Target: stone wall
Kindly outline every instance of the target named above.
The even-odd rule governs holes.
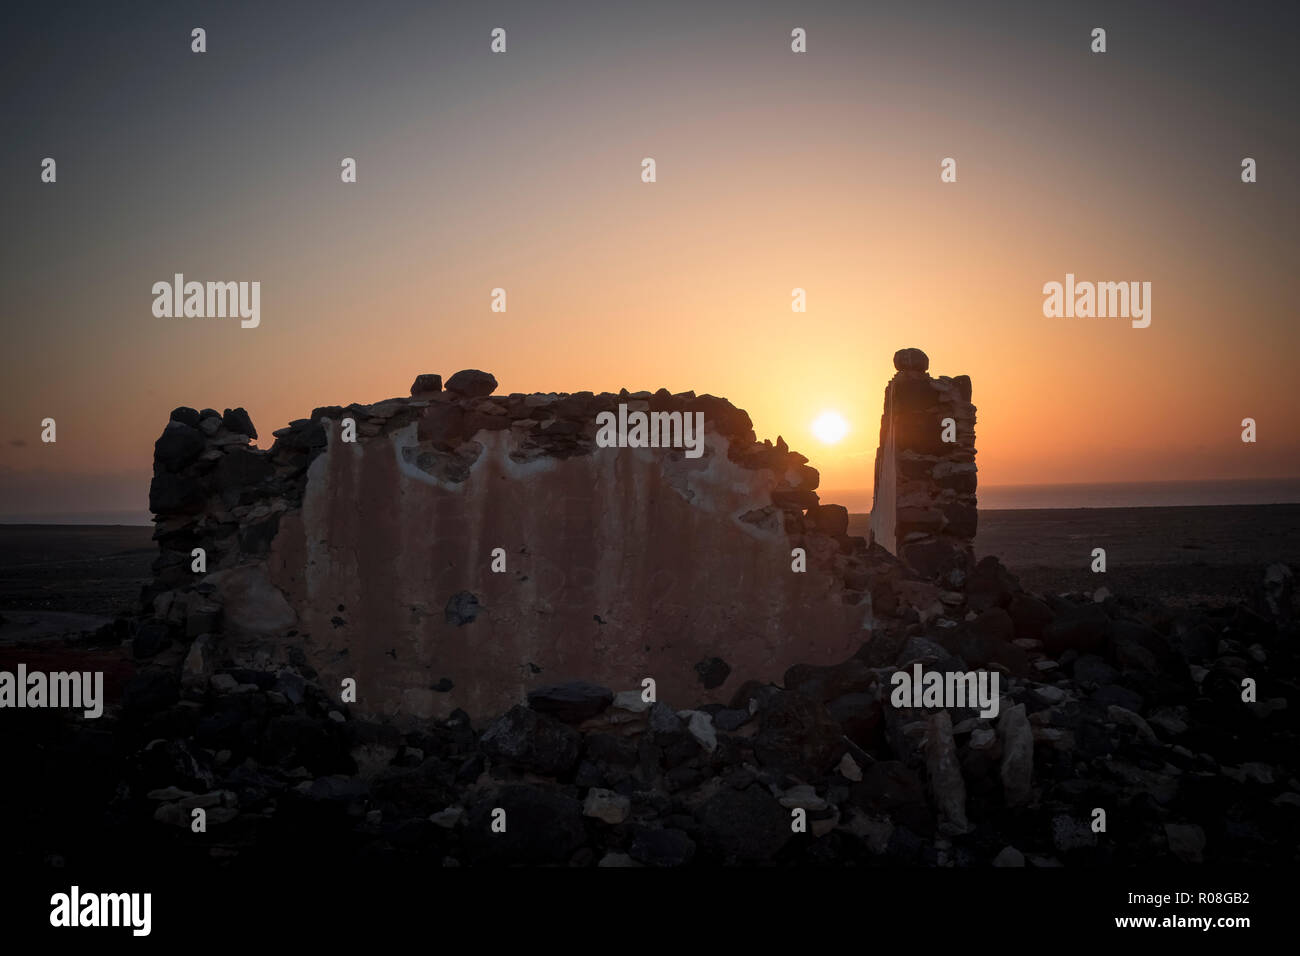
[[[176,409],[156,445],[151,501],[160,553],[146,598],[159,626],[191,644],[186,669],[199,674],[213,658],[261,669],[287,668],[334,689],[347,677],[357,681],[356,711],[401,722],[447,715],[458,707],[475,716],[503,712],[539,684],[583,678],[623,691],[653,677],[661,699],[727,701],[743,679],[779,680],[790,665],[841,662],[868,640],[875,619],[900,612],[891,584],[902,572],[889,554],[847,534],[847,510],[818,502],[818,472],[781,440],[757,442],[748,415],[716,396],[652,392],[496,395],[493,376],[467,369],[443,384],[437,375],[419,376],[409,395],[368,405],[326,406],[278,431],[269,450],[250,445],[257,433],[243,410]],[[703,412],[704,454],[692,459],[676,448],[598,448],[596,416],[624,404],[631,411]],[[806,572],[791,569],[797,547],[806,552]],[[207,567],[195,570],[197,548],[203,549]]]
[[[922,577],[959,589],[973,566],[973,545],[977,528],[975,441],[976,407],[971,403],[972,389],[969,376],[932,378],[928,373],[929,360],[925,353],[915,348],[897,351],[894,358],[896,373],[886,388],[880,440],[875,467],[875,488],[871,524],[872,541],[899,557]]]

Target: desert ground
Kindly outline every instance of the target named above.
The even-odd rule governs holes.
[[[130,861],[152,874],[189,869],[238,881],[271,870],[285,858],[312,869],[355,860],[383,868],[529,863],[606,866],[748,863],[932,866],[1156,866],[1167,862],[1288,863],[1294,855],[1294,738],[1295,640],[1291,606],[1270,612],[1258,595],[1266,567],[1276,562],[1300,567],[1300,505],[990,512],[980,516],[979,554],[997,554],[1033,595],[1026,595],[994,565],[970,576],[959,602],[994,604],[946,627],[887,618],[854,658],[834,666],[789,668],[781,685],[744,682],[731,702],[699,710],[715,748],[706,750],[667,702],[628,716],[639,742],[608,732],[608,721],[575,731],[574,700],[610,707],[614,692],[580,681],[540,688],[506,713],[473,724],[462,711],[409,732],[342,712],[312,673],[231,666],[200,655],[184,686],[177,678],[188,647],[133,629],[130,618],[155,554],[149,526],[0,526],[0,669],[102,671],[104,699],[120,704],[103,724],[49,709],[16,710],[0,740],[0,765],[32,784],[0,794],[0,816],[14,822],[13,859],[55,874]],[[962,771],[949,774],[905,735],[881,688],[880,673],[916,654],[999,667],[1018,722],[1012,762],[996,762],[972,743],[999,739],[970,712],[927,718]],[[1116,807],[1124,838],[1100,841],[1076,819],[1080,803]],[[812,802],[819,841],[794,841],[777,795]],[[487,818],[498,807],[539,825],[516,829],[510,844],[492,837]],[[207,807],[214,833],[191,832],[182,800]],[[951,809],[974,827],[952,842],[935,829]],[[615,827],[591,820],[592,795],[614,801]],[[1247,673],[1260,677],[1259,707],[1242,701],[1240,683]],[[488,759],[501,766],[497,789],[475,790]],[[1106,549],[1106,574],[1090,571],[1093,548]],[[1141,598],[1210,606],[1178,611]],[[1121,599],[1096,600],[1102,586]],[[514,757],[513,740],[533,741]]]
[[[1300,505],[983,511],[976,543],[977,556],[997,555],[1028,590],[1041,592],[1092,591],[1104,586],[1113,593],[1147,596],[1177,605],[1216,604],[1247,596],[1269,564],[1280,562],[1300,567]],[[95,629],[117,615],[131,613],[156,552],[149,526],[0,525],[0,643],[23,641],[44,633]],[[855,514],[850,517],[850,534],[868,534],[869,514]],[[1091,570],[1093,548],[1105,548],[1107,569],[1102,575]]]
[[[1041,592],[1091,591],[1104,586],[1113,593],[1147,597],[1172,605],[1221,604],[1233,599],[1243,599],[1260,583],[1266,566],[1279,562],[1295,567],[1300,566],[1300,504],[1143,508],[980,511],[976,556],[997,555],[1027,590]],[[1097,547],[1106,550],[1106,573],[1092,573],[1092,551]],[[867,534],[869,514],[850,517],[850,534]]]
[[[1094,593],[1103,586],[1113,594],[1155,600],[1174,607],[1221,607],[1256,596],[1266,568],[1277,562],[1300,568],[1300,504],[1281,505],[1100,509],[982,511],[976,545],[977,556],[996,555],[1019,578],[1022,588],[1039,594]],[[128,637],[157,552],[150,525],[0,525],[0,665],[22,658],[32,666],[62,667],[69,652],[106,673],[111,690],[120,692],[134,671]],[[849,534],[868,535],[870,514],[850,515]],[[1093,548],[1106,550],[1107,569],[1104,575],[1091,570]]]

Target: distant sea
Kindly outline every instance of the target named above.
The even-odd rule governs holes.
[[[1180,481],[978,486],[978,506],[982,510],[1066,509],[1279,504],[1300,503],[1300,478],[1234,479]],[[120,511],[13,514],[0,514],[0,524],[100,525],[151,525],[152,517],[148,511]],[[868,513],[871,508],[873,492],[869,489],[819,490],[821,502],[846,505],[850,513]]]
[[[981,510],[1067,509],[1277,504],[1300,503],[1300,478],[1238,479],[1033,485],[980,485],[977,490],[978,506]],[[865,513],[871,510],[872,494],[870,488],[844,491],[818,491],[822,502],[844,504],[851,513]]]
[[[107,511],[13,514],[0,514],[0,524],[67,525],[139,525],[148,526],[152,524],[152,514],[147,511],[125,510],[127,511]]]

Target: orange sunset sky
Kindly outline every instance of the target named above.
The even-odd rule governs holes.
[[[3,99],[13,135],[5,142],[0,440],[0,514],[145,508],[153,444],[173,406],[247,407],[266,447],[273,430],[319,406],[404,395],[416,373],[491,370],[504,392],[670,388],[722,395],[749,411],[760,438],[782,436],[822,471],[822,489],[870,489],[882,398],[895,349],[915,345],[930,354],[932,373],[972,376],[982,485],[1300,476],[1300,399],[1294,384],[1300,287],[1293,23],[1234,17],[1213,5],[1104,5],[1081,11],[1008,5],[920,4],[884,13],[839,5],[568,5],[564,14],[535,4],[357,9],[352,23],[248,5],[206,12],[209,53],[189,52],[192,13],[164,8],[26,25],[40,39],[15,57]],[[153,317],[151,285],[179,271],[191,280],[261,281],[261,323]],[[1150,281],[1152,325],[1135,330],[1125,318],[1044,318],[1042,285],[1070,273],[1090,281]],[[852,430],[835,446],[819,443],[809,425],[823,409],[838,410]],[[1090,53],[1089,29],[1108,27],[1110,51]],[[509,30],[508,53],[489,53],[489,30]],[[790,53],[791,27],[808,29],[808,53]],[[43,156],[58,159],[57,184],[39,182]],[[358,183],[340,183],[341,158],[357,158]],[[941,158],[957,159],[958,182],[940,183]],[[1257,159],[1259,182],[1241,183],[1240,161]],[[1241,443],[1242,418],[1257,419],[1258,443]],[[507,289],[507,313],[489,311],[493,287]],[[641,183],[641,158],[656,159],[658,182]],[[44,417],[57,419],[57,443],[39,441]],[[791,312],[792,288],[807,290],[807,313]]]

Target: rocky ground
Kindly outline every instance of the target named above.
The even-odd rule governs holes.
[[[1044,593],[1092,591],[1104,583],[1112,592],[1184,607],[1205,604],[1219,606],[1250,601],[1264,568],[1276,562],[1300,568],[1300,504],[997,510],[980,510],[975,548],[977,556],[997,556],[1013,571],[1027,589]],[[869,528],[869,514],[851,514],[848,533],[866,536]],[[1093,548],[1106,550],[1108,565],[1104,576],[1091,571]]]
[[[19,858],[49,867],[118,854],[163,863],[283,865],[283,861],[413,860],[425,865],[709,866],[722,864],[968,866],[1149,865],[1170,862],[1295,863],[1300,801],[1296,740],[1297,634],[1290,570],[1275,564],[1249,600],[1224,607],[1179,608],[1105,594],[1042,595],[1029,592],[994,559],[988,558],[929,615],[911,611],[874,633],[853,658],[833,667],[791,667],[780,686],[745,682],[727,706],[643,701],[637,691],[573,684],[536,688],[526,704],[475,725],[463,712],[410,733],[360,719],[319,686],[306,665],[266,672],[225,666],[202,640],[168,654],[143,627],[130,640],[138,662],[123,678],[120,713],[92,722],[47,711],[10,711],[1,748],[11,784],[0,799]],[[1001,713],[987,720],[970,709],[910,710],[891,705],[889,675],[918,661],[929,670],[995,669],[1001,674]],[[103,651],[85,643],[63,649],[63,668]],[[207,833],[190,832],[194,808],[206,810]],[[792,832],[792,810],[806,810],[807,832]],[[1255,702],[1242,702],[1245,678],[1258,682]],[[1095,808],[1106,811],[1106,832],[1094,831]],[[505,833],[492,832],[497,809],[505,811]]]
[[[131,612],[138,602],[141,587],[150,579],[150,566],[157,556],[152,526],[7,525],[0,525],[0,614],[12,618],[44,612],[84,614],[110,618]]]

